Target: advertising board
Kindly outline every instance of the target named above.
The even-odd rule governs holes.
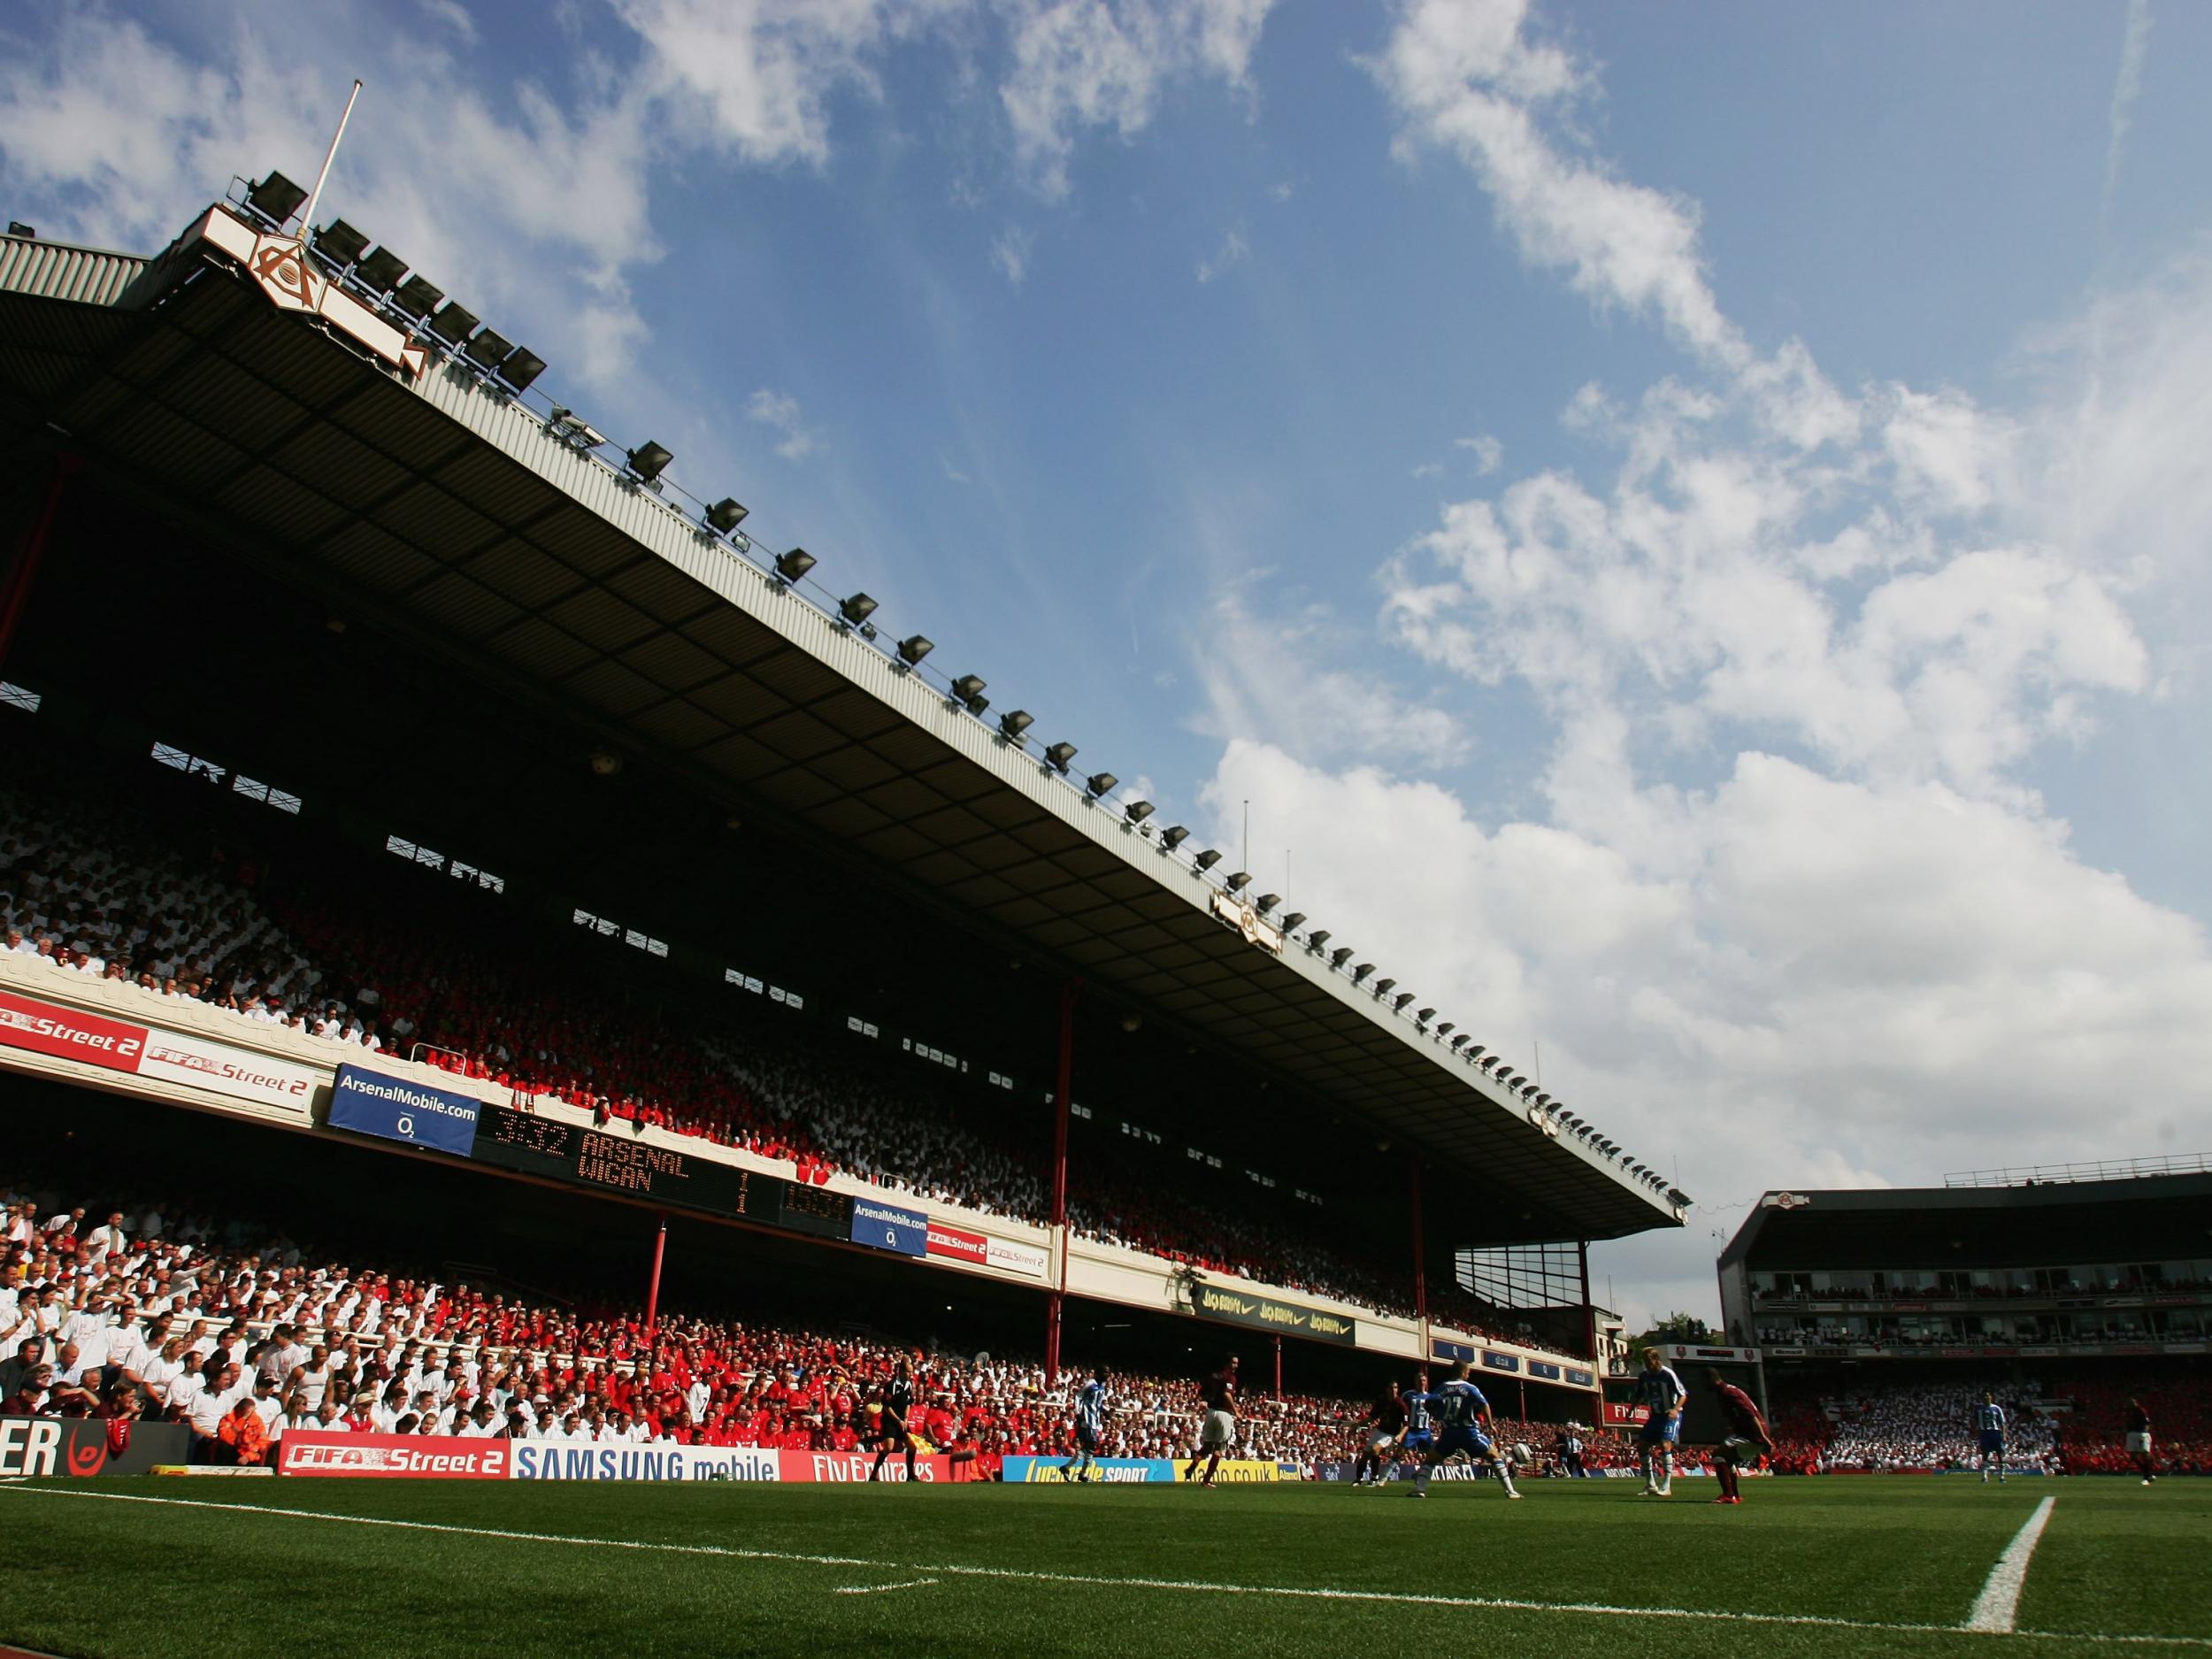
[[[189,1433],[183,1425],[108,1419],[0,1417],[0,1479],[87,1478],[98,1475],[129,1475],[148,1473],[157,1463],[182,1463],[188,1453]]]
[[[509,1475],[511,1443],[504,1440],[376,1433],[341,1433],[292,1429],[279,1440],[279,1471],[285,1475],[355,1478],[457,1479],[505,1479]]]
[[[468,1156],[483,1103],[475,1097],[391,1076],[349,1064],[338,1068],[326,1118],[329,1126]]]
[[[850,1241],[918,1258],[927,1253],[929,1221],[919,1210],[857,1196],[853,1200]]]

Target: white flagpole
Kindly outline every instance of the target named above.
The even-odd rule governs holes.
[[[302,234],[306,234],[312,227],[314,212],[355,104],[363,87],[363,81],[357,78],[354,81],[343,112],[315,185],[307,200],[302,218]]]

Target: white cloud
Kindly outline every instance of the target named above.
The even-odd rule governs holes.
[[[2100,211],[2101,223],[2108,213],[2117,186],[2125,139],[2131,125],[2133,104],[2139,93],[2142,70],[2151,24],[2148,0],[2128,0],[2120,65],[2116,72],[2109,106],[2108,146]]]
[[[747,419],[773,429],[779,435],[774,452],[787,460],[796,461],[806,457],[819,447],[819,434],[803,423],[801,407],[795,397],[764,388],[754,391],[745,405]]]
[[[1225,234],[1218,249],[1211,257],[1199,259],[1195,268],[1196,280],[1202,285],[1210,283],[1233,268],[1247,261],[1250,257],[1250,246],[1241,227],[1232,227]]]
[[[1194,652],[1208,708],[1205,729],[1227,738],[1264,736],[1305,756],[1331,759],[1361,758],[1391,766],[1435,769],[1463,760],[1471,742],[1453,716],[1404,695],[1376,677],[1317,665],[1322,660],[1344,651],[1351,633],[1324,608],[1312,607],[1288,618],[1262,618],[1248,611],[1241,588],[1219,593]]]
[[[418,0],[418,4],[426,18],[435,25],[448,30],[462,43],[472,45],[479,39],[474,18],[460,0]]]
[[[1713,361],[1740,365],[1748,355],[1741,336],[1723,316],[1708,283],[1697,243],[1698,213],[1694,204],[1616,178],[1601,163],[1571,154],[1547,132],[1547,122],[1588,88],[1588,77],[1563,50],[1528,38],[1525,0],[1416,0],[1402,8],[1386,50],[1370,65],[1402,123],[1402,154],[1433,146],[1457,155],[1473,170],[1524,257],[1539,265],[1565,269],[1574,288],[1601,303],[1655,312],[1681,342]]]
[[[1006,279],[1010,285],[1019,289],[1025,282],[1034,243],[1033,234],[1010,226],[994,240],[991,249],[991,263]]]
[[[1087,128],[1110,129],[1126,141],[1149,124],[1164,88],[1181,77],[1211,78],[1241,88],[1271,0],[1011,0],[1012,63],[1001,88],[1002,104],[1012,132],[1018,166],[1048,199],[1069,191],[1068,165],[1078,134]]]
[[[1483,434],[1455,440],[1455,447],[1470,451],[1474,456],[1478,476],[1488,476],[1498,471],[1503,457],[1502,443],[1493,435]]]

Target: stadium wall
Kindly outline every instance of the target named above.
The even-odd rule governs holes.
[[[396,1056],[246,1021],[187,999],[165,998],[130,984],[96,979],[35,959],[0,954],[0,1066],[37,1076],[309,1133],[344,1134],[330,1122],[340,1071],[373,1072],[426,1095],[467,1096],[488,1113],[512,1107],[512,1090]],[[1067,1293],[1087,1299],[1415,1360],[1452,1344],[1485,1353],[1487,1366],[1541,1380],[1591,1361],[1430,1325],[1426,1342],[1419,1323],[1304,1292],[1195,1271],[1145,1254],[1001,1216],[981,1214],[834,1173],[813,1186],[876,1210],[904,1212],[924,1222],[925,1242],[903,1240],[901,1252],[928,1266],[1044,1291],[1057,1279],[1064,1251]],[[780,1194],[795,1187],[791,1164],[651,1126],[633,1133],[627,1125],[606,1140],[674,1155],[688,1166],[726,1166]],[[549,1100],[534,1105],[530,1118],[557,1130],[592,1131],[590,1112]],[[663,1197],[599,1187],[581,1188],[650,1206],[692,1208]],[[527,1171],[530,1164],[484,1162],[488,1172]],[[58,1029],[42,1009],[69,1013]],[[696,1212],[734,1221],[732,1211]]]

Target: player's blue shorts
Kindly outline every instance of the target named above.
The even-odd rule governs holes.
[[[1402,1441],[1403,1449],[1409,1452],[1426,1451],[1432,1446],[1434,1437],[1430,1430],[1407,1432]]]
[[[1649,1445],[1663,1444],[1673,1445],[1678,1440],[1680,1422],[1678,1417],[1669,1414],[1654,1413],[1640,1427],[1638,1438],[1640,1443]]]
[[[1982,1430],[1978,1432],[1979,1451],[1985,1454],[2002,1454],[2005,1448],[2003,1432],[1997,1430]]]
[[[1494,1455],[1492,1444],[1481,1430],[1471,1425],[1451,1425],[1442,1429],[1437,1437],[1436,1445],[1438,1455],[1441,1460],[1463,1450],[1471,1456],[1487,1459]]]

